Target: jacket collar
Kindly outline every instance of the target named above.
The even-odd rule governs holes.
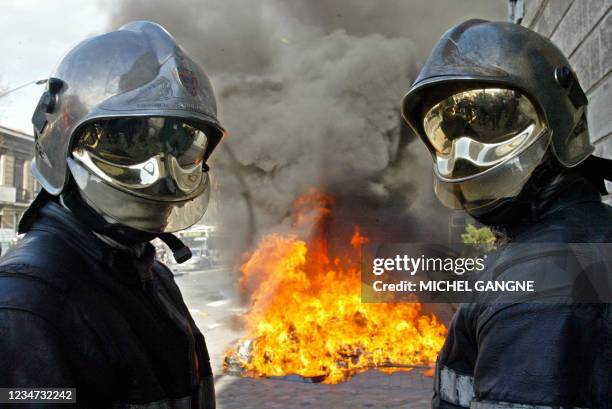
[[[102,240],[84,224],[77,219],[72,213],[54,201],[49,201],[37,210],[37,218],[32,223],[29,231],[44,231],[59,235],[64,239],[81,254],[85,255],[92,264],[103,269],[110,274],[115,274],[118,279],[129,284],[140,285],[152,278],[152,268],[155,258],[155,249],[150,243],[146,243],[140,257],[112,246]]]
[[[54,201],[50,200],[39,208],[35,219],[30,224],[29,231],[41,230],[60,234],[68,240],[70,244],[77,248],[91,259],[100,262],[107,258],[112,249],[95,236],[93,232],[82,223],[77,220],[71,212]]]
[[[540,191],[539,195],[530,201],[530,207],[531,214],[520,222],[501,226],[501,229],[510,240],[526,233],[537,226],[552,221],[563,224],[564,220],[563,214],[578,204],[591,203],[601,203],[601,196],[596,187],[584,178],[574,174],[563,175],[548,186]]]

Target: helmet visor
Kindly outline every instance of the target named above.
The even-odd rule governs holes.
[[[76,183],[87,202],[101,214],[122,224],[138,230],[155,233],[180,231],[193,225],[201,219],[207,208],[210,195],[210,183],[208,178],[202,178],[200,193],[189,198],[185,198],[180,201],[155,200],[116,188],[92,172],[76,159],[68,158],[68,165]]]
[[[537,167],[541,163],[550,144],[550,132],[545,132],[532,144],[518,155],[511,158],[500,166],[491,169],[475,178],[454,182],[448,181],[434,176],[434,190],[438,198],[445,206],[455,209],[463,209],[469,212],[488,206],[499,200],[516,197],[520,192]]]
[[[181,200],[201,195],[204,177],[203,160],[208,141],[205,133],[193,124],[172,118],[154,117],[124,118],[101,120],[86,125],[81,129],[71,155],[91,172],[110,185],[138,196],[158,200]]]
[[[465,91],[455,94],[434,105],[424,114],[423,125],[428,141],[433,148],[436,159],[436,168],[438,175],[447,180],[459,179],[477,175],[515,155],[535,140],[543,129],[543,123],[531,101],[519,91],[502,88],[485,88]]]
[[[161,154],[174,156],[180,166],[191,166],[199,164],[203,159],[207,147],[208,141],[206,133],[193,124],[179,119],[160,117],[145,117],[141,118],[121,118],[101,120],[85,125],[80,132],[75,147],[85,149],[110,162],[122,165],[132,165],[143,162],[156,155]]]

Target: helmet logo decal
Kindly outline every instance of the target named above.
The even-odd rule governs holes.
[[[195,97],[198,93],[199,89],[199,83],[197,77],[193,71],[183,66],[179,66],[176,70],[177,75],[180,83],[187,91],[191,95]]]

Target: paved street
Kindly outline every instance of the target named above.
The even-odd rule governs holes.
[[[233,285],[237,278],[225,269],[203,271],[188,271],[175,279],[183,292],[185,300],[196,322],[206,338],[216,379],[218,409],[281,409],[304,408],[317,409],[400,408],[429,408],[432,386],[432,379],[424,376],[418,371],[397,373],[389,375],[374,371],[358,375],[349,381],[338,385],[311,384],[293,381],[264,379],[253,379],[222,375],[221,370],[223,352],[237,339],[242,335],[233,318],[243,311]]]

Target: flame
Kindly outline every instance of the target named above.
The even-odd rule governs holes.
[[[250,294],[250,308],[243,318],[246,324],[247,336],[226,353],[226,366],[230,356],[238,360],[248,375],[257,377],[296,374],[306,377],[325,376],[324,383],[337,383],[348,379],[352,375],[373,368],[384,368],[385,372],[399,370],[388,366],[431,366],[435,361],[437,353],[442,346],[446,330],[434,315],[423,314],[419,303],[389,304],[367,304],[361,302],[360,264],[360,246],[368,241],[356,225],[346,254],[330,256],[326,239],[319,234],[306,242],[294,234],[271,234],[265,237],[242,267],[241,290]],[[295,224],[320,223],[329,213],[330,199],[315,191],[311,191],[296,200],[298,211]],[[238,353],[239,346],[249,345],[248,354]]]

